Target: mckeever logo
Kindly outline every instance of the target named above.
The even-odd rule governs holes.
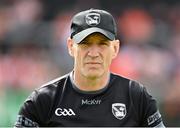
[[[82,99],[81,104],[84,105],[84,104],[87,105],[97,105],[101,104],[101,100],[91,99],[93,100],[86,99]]]
[[[75,116],[76,115],[73,110],[69,108],[70,109],[67,109],[63,108],[65,109],[58,108],[55,110],[55,114],[58,116]]]

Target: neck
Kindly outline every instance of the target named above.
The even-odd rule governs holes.
[[[107,84],[109,80],[109,76],[110,72],[107,73],[100,77],[96,78],[89,78],[84,76],[79,73],[78,74],[75,70],[73,75],[74,79],[74,82],[78,89],[79,88],[80,90],[87,91],[96,91],[101,89],[105,87]]]

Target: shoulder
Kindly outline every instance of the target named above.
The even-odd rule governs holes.
[[[121,87],[123,85],[127,86],[129,83],[130,79],[127,78],[114,73],[111,73],[110,81],[115,83],[116,84],[121,84]]]
[[[27,100],[31,100],[35,101],[39,99],[43,99],[47,100],[53,98],[57,92],[58,91],[62,90],[63,89],[63,85],[65,81],[66,81],[69,74],[67,74],[63,76],[55,79],[44,84],[38,88],[33,91],[31,95],[27,98]]]
[[[112,73],[111,74],[111,81],[112,81],[116,84],[121,84],[121,87],[124,87],[128,89],[129,90],[133,91],[134,92],[138,92],[136,93],[141,92],[142,92],[144,87],[143,85],[136,81],[122,76]]]
[[[59,87],[62,87],[64,82],[65,82],[67,78],[69,75],[70,74],[66,74],[66,75],[60,77],[50,81],[44,84],[39,88],[35,89],[40,92],[53,91],[51,90],[55,89]]]
[[[117,87],[116,85],[116,89],[118,88],[128,95],[129,96],[131,100],[139,102],[140,98],[143,97],[143,93],[147,91],[146,90],[144,86],[140,83],[136,81],[122,76],[112,73],[111,78],[111,83],[118,85]]]
[[[143,86],[144,85],[134,80],[130,80],[129,83],[129,89],[131,92],[132,93],[136,95],[136,94],[140,94],[139,95],[143,93],[145,91],[146,91],[145,87]]]

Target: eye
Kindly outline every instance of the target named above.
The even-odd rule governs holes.
[[[103,41],[98,44],[104,46],[109,46],[109,42],[107,41]]]
[[[89,44],[91,43],[84,41],[83,41],[77,45],[81,46],[79,47],[85,48],[91,45]]]
[[[103,42],[101,43],[99,44],[101,45],[106,45],[108,44]]]

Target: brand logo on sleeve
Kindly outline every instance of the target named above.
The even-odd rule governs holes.
[[[63,108],[57,108],[55,111],[55,115],[60,116],[75,116],[76,115],[72,109],[70,108],[66,109],[66,108],[61,109]]]
[[[121,120],[125,117],[127,112],[126,111],[126,105],[122,103],[115,103],[113,104],[112,105],[112,112],[115,117],[120,120]]]
[[[160,115],[159,111],[156,112],[150,116],[149,116],[147,120],[149,126],[150,125],[152,124],[161,118],[161,113]]]

